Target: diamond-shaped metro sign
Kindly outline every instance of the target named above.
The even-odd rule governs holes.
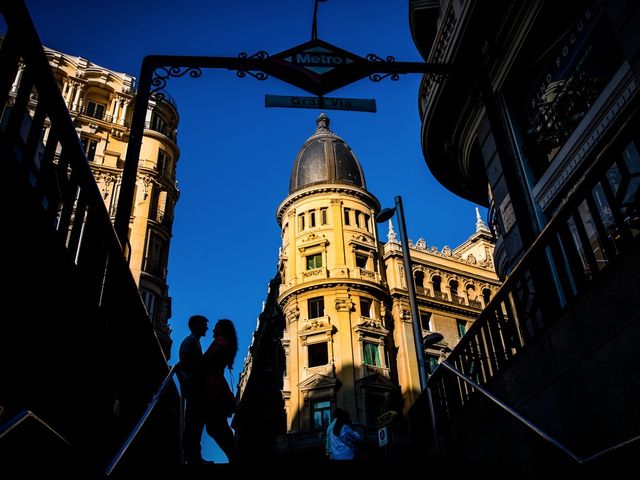
[[[361,68],[369,63],[366,59],[318,39],[310,41],[269,57],[269,61],[284,68],[283,73],[286,77],[286,81],[312,93],[320,96],[365,77],[370,73],[367,68]]]

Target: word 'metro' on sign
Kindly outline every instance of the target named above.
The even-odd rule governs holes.
[[[324,47],[315,47],[299,52],[295,52],[283,59],[291,64],[304,67],[318,74],[326,73],[334,68],[354,62],[352,59],[334,52]]]

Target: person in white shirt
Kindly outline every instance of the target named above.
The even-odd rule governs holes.
[[[331,460],[353,460],[356,455],[356,445],[363,439],[353,427],[351,423],[350,417],[348,412],[340,408],[336,408],[334,414],[334,419],[329,426],[327,432],[327,442],[326,449]]]

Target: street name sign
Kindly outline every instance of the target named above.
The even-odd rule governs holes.
[[[376,112],[376,103],[375,99],[362,99],[321,97],[289,96],[271,95],[267,94],[265,97],[265,107],[299,108],[341,110],[371,112]]]

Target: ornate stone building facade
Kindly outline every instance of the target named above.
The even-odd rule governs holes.
[[[168,321],[171,315],[171,302],[166,281],[168,254],[171,236],[174,208],[179,196],[176,181],[176,167],[179,157],[177,142],[177,127],[179,118],[175,102],[166,93],[163,98],[153,96],[149,104],[139,165],[133,207],[130,220],[129,243],[125,248],[129,256],[129,264],[164,352],[169,357],[171,342]],[[74,124],[110,216],[113,220],[115,216],[135,96],[135,78],[125,73],[116,72],[97,65],[86,59],[59,52],[45,47],[46,54]],[[25,69],[20,67],[11,90],[12,97],[16,95]],[[29,100],[30,108],[35,111],[38,100],[35,91]],[[49,134],[49,123],[45,120],[44,141]]]
[[[390,223],[386,245],[379,239],[375,221],[380,205],[375,196],[367,190],[362,167],[345,141],[329,129],[329,119],[322,113],[317,120],[317,131],[302,145],[292,169],[289,193],[276,212],[282,235],[277,277],[271,283],[265,309],[261,315],[239,384],[241,406],[234,422],[244,456],[258,456],[306,451],[317,454],[324,441],[324,434],[334,408],[340,407],[349,411],[354,422],[367,438],[375,439],[377,418],[388,411],[406,413],[420,391],[414,337],[402,262],[402,250]],[[498,287],[492,261],[492,236],[482,221],[478,218],[476,231],[464,244],[454,249],[429,247],[422,238],[411,248],[423,336],[433,332],[442,333],[443,340],[426,351],[432,367],[453,346]],[[271,431],[271,439],[256,429]],[[406,432],[398,431],[400,441]]]

